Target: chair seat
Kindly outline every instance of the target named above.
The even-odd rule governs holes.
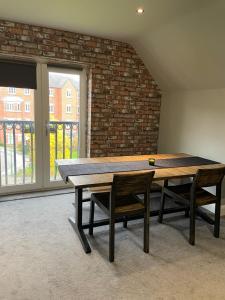
[[[124,198],[117,202],[121,202],[115,208],[115,214],[119,215],[122,214],[133,214],[141,212],[144,210],[144,204],[140,202],[134,197],[130,197],[128,198]],[[110,193],[106,192],[104,193],[93,193],[91,197],[106,213],[109,214],[109,209]]]
[[[93,193],[110,192],[111,190],[111,186],[102,186],[98,187],[92,187],[87,190],[91,193]],[[160,184],[153,182],[151,185],[151,192],[161,192],[162,190],[162,186]]]
[[[190,199],[190,194],[192,183],[188,183],[188,184],[179,185],[175,186],[169,186],[165,188],[166,193],[169,193],[172,197],[173,195],[179,197],[182,201],[182,198],[189,201]],[[198,188],[196,191],[196,202],[197,206],[200,206],[208,204],[215,203],[216,201],[216,196],[215,196],[209,192],[201,188]]]
[[[99,187],[92,187],[87,190],[91,193],[95,193],[110,192],[111,190],[111,186],[101,186]]]

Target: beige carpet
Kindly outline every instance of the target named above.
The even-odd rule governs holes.
[[[115,261],[112,265],[107,261],[108,249],[108,234],[107,227],[95,229],[94,238],[89,239],[93,250],[89,255],[84,254],[79,241],[68,221],[67,217],[72,214],[74,209],[71,204],[74,194],[63,195],[10,202],[0,203],[0,299],[41,300],[55,299],[59,300],[86,299],[203,299],[225,299],[225,222],[222,221],[221,239],[215,239],[212,235],[210,226],[200,220],[197,221],[197,245],[193,247],[187,243],[188,225],[188,220],[182,216],[170,216],[163,225],[158,224],[153,217],[151,221],[151,248],[149,256],[142,251],[142,221],[134,221],[129,224],[128,230],[123,229],[121,224],[117,224]],[[88,205],[85,205],[85,213],[88,213]]]

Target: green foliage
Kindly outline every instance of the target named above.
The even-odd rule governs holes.
[[[55,160],[58,159],[63,159],[63,130],[59,129],[57,129],[57,158],[56,155],[56,141],[55,136],[56,138],[56,132],[51,132],[50,135],[50,175],[53,176],[55,171]],[[65,159],[69,159],[71,158],[70,147],[71,147],[70,142],[70,136],[65,134],[65,142],[64,140],[65,145],[64,150],[65,148]],[[77,158],[78,156],[78,138],[76,135],[74,138],[73,136],[72,149],[72,158]]]

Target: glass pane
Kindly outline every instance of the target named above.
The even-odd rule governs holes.
[[[0,87],[0,160],[1,164],[0,171],[1,186],[20,184],[35,183],[35,139],[34,116],[34,90],[11,87]]]
[[[59,73],[50,71],[49,74],[49,115],[50,125],[49,123],[50,131],[50,180],[59,180],[60,178],[55,163],[55,159],[70,158],[78,158],[79,140],[80,105],[80,75],[67,73]]]

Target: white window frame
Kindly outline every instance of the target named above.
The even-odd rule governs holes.
[[[72,89],[67,89],[66,92],[66,97],[70,99],[72,98]]]
[[[27,113],[31,112],[30,111],[30,106],[31,108],[30,102],[25,102],[24,112],[25,111]]]
[[[8,193],[8,194],[12,193],[37,191],[49,189],[65,188],[69,188],[71,185],[65,185],[63,181],[49,182],[48,181],[50,177],[49,158],[49,142],[50,130],[48,133],[47,127],[49,120],[49,107],[48,72],[48,64],[53,62],[50,60],[38,58],[37,61],[37,89],[31,91],[34,95],[34,104],[35,126],[35,150],[36,148],[35,157],[36,162],[35,175],[35,182],[31,184],[29,183],[15,185],[3,186],[0,189],[0,195]],[[81,77],[80,87],[81,95],[81,113],[79,131],[80,138],[79,147],[79,157],[86,157],[87,137],[86,138],[87,128],[87,92],[86,71],[71,70],[71,73],[80,75]],[[70,73],[71,63],[66,69],[60,68],[59,67],[58,72],[66,73]]]
[[[8,87],[8,94],[11,95],[16,95],[16,88],[14,87]]]
[[[72,112],[72,105],[70,104],[66,104],[66,112],[67,114],[71,114]]]
[[[13,112],[13,103],[9,102],[6,102],[5,105],[5,111],[8,112]]]
[[[53,103],[49,103],[49,113],[53,114],[55,111],[55,107]]]
[[[71,66],[62,68],[52,67],[45,65],[44,64],[42,68],[43,72],[43,84],[46,84],[45,93],[42,97],[44,103],[48,107],[49,100],[49,96],[48,91],[49,87],[47,83],[49,82],[48,75],[49,77],[49,72],[53,72],[65,74],[76,74],[80,76],[80,108],[81,112],[80,113],[80,125],[78,129],[80,138],[79,143],[79,150],[78,148],[80,158],[87,157],[87,98],[87,79],[86,70],[81,71],[77,70],[70,69]],[[49,143],[45,142],[44,153],[45,162],[44,167],[45,165],[44,179],[43,177],[44,182],[48,182],[47,187],[56,188],[65,187],[64,181],[50,181],[50,168],[49,163],[50,161],[48,157],[49,153]],[[45,124],[49,124],[49,120],[50,116],[47,109],[43,108],[44,112],[43,117],[45,120]],[[48,141],[49,139],[50,132],[48,128]],[[66,97],[66,93],[65,91],[64,97]],[[65,111],[65,105],[64,107],[64,113]],[[46,130],[44,133],[46,134]],[[74,120],[75,122],[75,117]]]
[[[16,103],[16,110],[14,111],[18,112],[21,112],[21,104],[20,103]]]
[[[17,102],[6,102],[5,105],[5,111],[8,112],[21,112],[21,104]]]
[[[29,96],[30,94],[30,89],[26,88],[24,90],[24,94],[25,96]]]
[[[54,89],[53,88],[49,88],[49,97],[54,97]]]

